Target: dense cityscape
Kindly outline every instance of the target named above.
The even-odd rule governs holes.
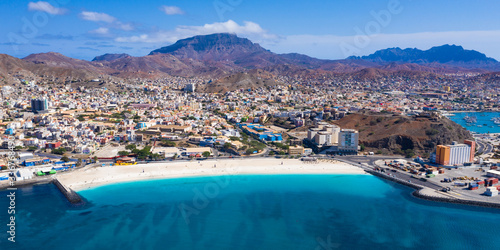
[[[0,186],[2,209],[0,220],[4,225],[0,242],[10,249],[322,249],[493,249],[500,244],[497,228],[484,229],[500,214],[500,65],[498,50],[497,3],[414,3],[410,1],[366,2],[311,2],[306,5],[282,1],[267,3],[223,0],[184,2],[172,7],[152,2],[138,4],[127,1],[54,1],[0,3],[7,11],[0,32],[7,39],[0,44]]]

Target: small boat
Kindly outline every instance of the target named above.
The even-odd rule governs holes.
[[[468,123],[475,123],[477,122],[477,118],[474,116],[465,116],[463,119]]]

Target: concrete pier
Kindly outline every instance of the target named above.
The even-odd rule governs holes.
[[[54,178],[53,182],[56,186],[63,194],[68,200],[69,202],[73,204],[77,204],[82,202],[82,198],[74,191],[63,184],[56,178]]]

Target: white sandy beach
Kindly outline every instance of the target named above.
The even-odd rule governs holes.
[[[229,160],[213,160],[182,162],[154,163],[123,166],[111,166],[90,168],[86,168],[65,173],[58,174],[59,181],[76,192],[98,186],[121,182],[127,182],[139,180],[173,178],[199,176],[234,175],[243,174],[366,174],[361,168],[340,162],[336,161],[319,161],[316,163],[308,163],[293,159],[233,159]]]

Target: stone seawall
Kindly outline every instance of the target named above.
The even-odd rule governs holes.
[[[415,189],[415,191],[411,195],[417,198],[437,202],[444,202],[449,203],[466,205],[500,209],[500,204],[480,201],[469,200],[463,199],[459,199],[448,197],[441,197],[429,195],[422,192],[423,187],[416,184],[410,183],[406,181],[395,178],[392,177],[373,170],[365,170],[366,172],[381,178],[389,180]]]
[[[74,191],[63,184],[56,178],[53,181],[53,182],[56,186],[63,194],[66,197],[70,203],[74,204],[78,204],[82,202],[82,198]]]

